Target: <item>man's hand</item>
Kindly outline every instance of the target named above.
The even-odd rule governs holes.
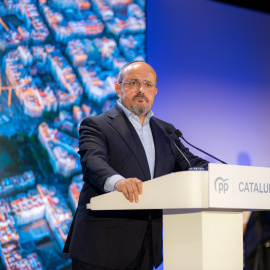
[[[115,187],[116,190],[123,193],[127,200],[131,201],[132,203],[134,198],[136,203],[139,202],[139,194],[142,194],[142,181],[136,178],[126,178],[128,179],[123,179],[116,182]]]

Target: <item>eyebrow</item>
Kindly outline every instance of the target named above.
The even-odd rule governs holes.
[[[148,83],[155,84],[153,82],[148,80],[144,80],[143,83],[145,82]],[[129,79],[129,81],[138,81],[139,83],[139,80],[137,79]]]

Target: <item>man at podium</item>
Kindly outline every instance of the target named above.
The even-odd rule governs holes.
[[[153,68],[145,62],[135,61],[127,64],[121,69],[115,89],[119,98],[116,104],[108,111],[100,115],[83,119],[80,128],[79,152],[81,159],[84,185],[80,195],[78,207],[71,226],[64,249],[72,259],[72,269],[106,270],[110,269],[119,270],[152,270],[155,265],[156,269],[162,262],[162,210],[102,211],[92,211],[86,209],[86,205],[92,197],[116,190],[122,193],[130,203],[137,203],[142,192],[142,182],[177,171],[187,170],[191,167],[207,167],[207,162],[189,152],[174,133],[175,129],[172,125],[154,117],[151,110],[157,90],[156,86],[157,76]]]

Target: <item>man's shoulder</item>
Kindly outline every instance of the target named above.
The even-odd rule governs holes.
[[[175,126],[174,128],[173,124],[170,123],[160,119],[153,116],[152,119],[154,121],[160,126],[166,129],[166,127],[169,127],[175,129]]]
[[[94,123],[98,123],[103,121],[101,120],[104,119],[104,115],[102,115],[105,113],[101,113],[103,114],[93,116],[90,116],[83,119],[80,124],[81,127],[87,125]]]
[[[98,115],[92,116],[87,117],[82,120],[81,125],[83,125],[91,123],[98,123],[103,124],[101,123],[107,122],[108,118],[113,118],[117,116],[121,110],[119,108],[116,104],[114,106],[107,111],[102,113]]]

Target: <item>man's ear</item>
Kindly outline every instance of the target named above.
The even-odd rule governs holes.
[[[118,84],[115,84],[115,90],[119,98],[120,98],[120,94],[121,88],[120,84],[116,83]]]

